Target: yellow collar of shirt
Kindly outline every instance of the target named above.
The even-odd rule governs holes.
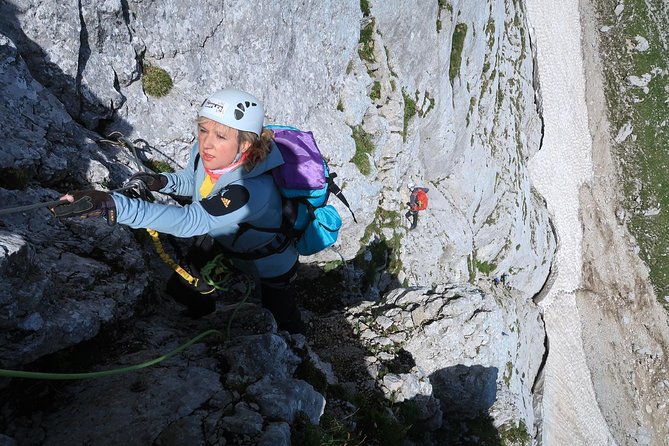
[[[204,181],[203,182],[199,189],[200,197],[204,199],[205,198],[211,193],[213,189],[216,182],[212,180],[212,179],[209,175],[205,175]]]

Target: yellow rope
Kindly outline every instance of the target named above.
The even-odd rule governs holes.
[[[155,248],[161,259],[190,284],[196,288],[200,279],[194,277],[190,274],[173,260],[165,251],[160,240],[158,232],[149,228],[145,228],[151,237]]]

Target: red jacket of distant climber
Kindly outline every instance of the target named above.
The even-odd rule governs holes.
[[[427,189],[421,188],[415,188],[410,195],[410,199],[409,204],[411,211],[418,211],[426,209],[428,204]]]

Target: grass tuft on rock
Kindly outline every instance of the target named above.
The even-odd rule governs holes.
[[[452,43],[450,59],[449,76],[450,81],[453,82],[454,78],[459,74],[462,58],[462,53],[467,32],[467,25],[464,23],[458,23],[455,28],[452,38]]]
[[[156,97],[162,97],[168,94],[174,84],[171,77],[163,68],[148,65],[144,67],[144,70],[142,78],[142,83],[145,93],[148,95]]]

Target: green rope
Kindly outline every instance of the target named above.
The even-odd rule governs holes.
[[[229,291],[229,287],[227,285],[233,276],[232,272],[225,263],[223,254],[218,254],[202,268],[200,272],[206,283],[220,291]],[[244,275],[246,282],[246,291],[243,298],[235,307],[228,321],[226,329],[226,335],[229,340],[230,336],[231,324],[237,312],[250,296],[251,286],[248,276]],[[214,277],[218,277],[217,281]]]
[[[31,210],[43,207],[52,207],[57,206],[63,204],[67,204],[70,202],[66,200],[57,200],[53,201],[28,205],[4,209],[0,209],[0,215],[15,213]]]
[[[225,263],[223,254],[218,254],[203,267],[200,272],[204,280],[210,285],[220,291],[229,291],[229,287],[227,285],[233,276],[232,272]]]
[[[98,378],[127,373],[145,368],[159,363],[183,351],[206,336],[214,334],[222,334],[219,330],[210,329],[193,338],[184,344],[164,355],[142,363],[131,366],[99,372],[67,373],[56,373],[36,372],[0,369],[0,377],[54,380],[72,380]],[[223,255],[219,254],[206,265],[201,271],[203,279],[209,284],[221,292],[230,290],[226,285],[233,278],[233,272],[228,268],[223,260]],[[226,331],[226,339],[230,338],[231,325],[236,313],[249,297],[251,288],[248,277],[244,276],[247,281],[246,292],[244,297],[235,307],[229,319]]]
[[[105,377],[115,375],[127,373],[151,366],[161,362],[183,351],[203,338],[213,334],[221,334],[219,330],[210,329],[193,338],[184,344],[164,355],[142,363],[131,366],[110,370],[95,372],[73,373],[51,373],[23,371],[0,369],[0,377],[37,379],[56,380],[73,380]]]

